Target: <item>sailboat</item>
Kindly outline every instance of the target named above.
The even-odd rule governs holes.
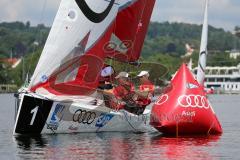
[[[197,79],[195,79],[192,73],[185,63],[183,64],[174,76],[171,81],[170,89],[164,92],[162,96],[159,97],[152,109],[151,120],[151,125],[161,132],[165,134],[183,135],[190,134],[203,134],[207,135],[212,134],[222,134],[222,128],[220,123],[213,109],[211,104],[207,98],[206,92],[204,90],[204,81],[206,65],[207,53],[208,22],[208,0],[206,2],[204,17],[204,21],[202,31],[202,36],[200,50],[199,63],[198,68]]]
[[[128,64],[136,64],[140,56],[141,50],[147,30],[155,0],[100,0],[96,1],[84,0],[62,0],[44,48],[28,87],[20,92],[15,124],[13,134],[40,134],[90,132],[115,131],[123,131],[144,132],[154,129],[146,123],[146,117],[150,117],[151,109],[145,109],[141,115],[135,114],[124,110],[114,110],[106,105],[104,99],[103,92],[99,91],[98,87],[102,69],[105,65],[106,59],[113,59]],[[153,105],[152,102],[149,106]]]
[[[204,16],[204,20],[202,28],[202,32],[200,48],[199,59],[198,64],[197,79],[198,83],[204,87],[205,74],[207,59],[207,52],[208,36],[208,6],[209,4],[208,0],[206,0],[206,4]]]

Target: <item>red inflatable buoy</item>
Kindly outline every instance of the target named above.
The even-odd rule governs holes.
[[[179,135],[190,134],[221,134],[222,130],[221,126],[213,110],[211,105],[206,96],[204,89],[194,78],[187,66],[183,64],[174,77],[171,82],[170,90],[166,90],[158,99],[155,103],[152,110],[150,124],[158,130],[163,133],[168,134],[175,134]]]

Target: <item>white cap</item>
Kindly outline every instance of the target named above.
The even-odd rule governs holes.
[[[113,68],[110,66],[106,66],[108,67],[103,68],[101,72],[101,76],[104,77],[111,76],[114,72]]]
[[[117,79],[122,77],[127,78],[128,78],[129,74],[126,72],[120,72],[115,78]]]
[[[136,76],[140,77],[144,76],[148,76],[149,78],[149,72],[147,71],[142,71]]]

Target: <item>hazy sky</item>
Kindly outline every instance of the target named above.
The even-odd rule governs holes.
[[[0,0],[0,4],[1,8],[0,13],[0,21],[23,21],[25,22],[29,20],[34,25],[40,23],[44,23],[51,26],[55,15],[60,2],[60,0],[5,0]],[[164,22],[162,21],[195,23],[199,24],[202,23],[204,7],[205,0],[155,0],[157,1],[153,12],[152,21],[157,21]],[[233,30],[236,25],[240,25],[240,0],[210,0],[209,17],[209,23],[214,26],[219,28],[223,28],[226,30]],[[45,1],[46,1],[45,8],[44,5]]]

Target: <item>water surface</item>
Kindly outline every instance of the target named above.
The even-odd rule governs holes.
[[[157,133],[134,134],[132,133],[111,133],[73,134],[45,135],[34,137],[25,137],[23,136],[13,137],[12,133],[14,122],[14,100],[13,95],[3,94],[0,98],[0,159],[82,159],[105,159],[110,160],[114,159],[125,160],[133,159],[166,160],[170,159],[171,160],[179,159],[186,160],[196,160],[200,159],[204,160],[227,159],[239,159],[240,143],[240,123],[239,119],[240,113],[240,95],[215,95],[209,97],[222,125],[224,132],[222,136],[202,136],[181,137],[177,138],[173,137],[167,137]]]

